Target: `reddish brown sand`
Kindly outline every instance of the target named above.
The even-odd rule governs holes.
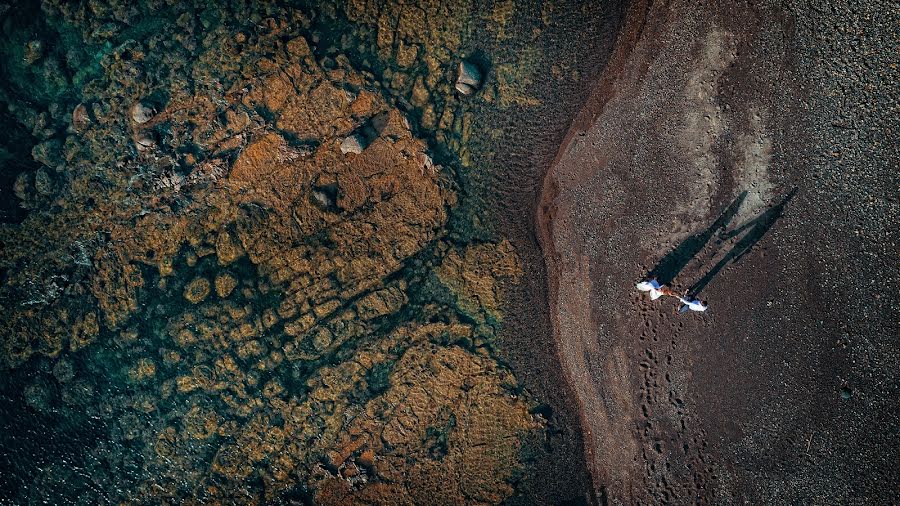
[[[848,502],[896,499],[897,426],[898,306],[879,293],[897,287],[896,150],[889,139],[892,120],[881,102],[896,72],[886,69],[878,44],[886,40],[891,18],[876,6],[859,13],[851,3],[825,10],[793,9],[790,3],[753,8],[728,2],[637,2],[633,4],[611,61],[547,175],[537,218],[547,268],[552,327],[564,373],[582,413],[586,458],[598,502]],[[651,303],[633,285],[656,267],[662,281],[674,275],[674,286],[684,288],[700,283],[709,312],[677,315],[677,301],[668,297]]]

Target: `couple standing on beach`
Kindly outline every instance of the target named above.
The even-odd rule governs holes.
[[[655,277],[650,279],[637,283],[636,287],[638,290],[650,293],[651,300],[655,300],[663,296],[670,296],[678,298],[683,305],[678,312],[683,313],[689,310],[694,311],[702,312],[707,310],[708,306],[706,302],[692,297],[690,299],[683,297],[676,292],[667,287],[660,285]]]

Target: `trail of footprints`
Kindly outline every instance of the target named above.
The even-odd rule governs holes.
[[[686,369],[683,355],[679,356],[679,334],[685,322],[679,322],[672,315],[640,303],[643,323],[636,350],[641,377],[639,430],[644,464],[646,493],[652,503],[696,504],[709,502],[716,478],[708,448],[706,433],[689,412],[684,391],[684,376]]]

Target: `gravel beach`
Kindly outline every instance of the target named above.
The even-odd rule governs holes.
[[[726,2],[635,2],[604,74],[546,178],[538,217],[549,276],[551,319],[563,367],[580,403],[588,464],[599,503],[624,504],[638,502],[885,503],[897,499],[897,432],[898,304],[887,295],[898,288],[898,233],[896,119],[896,7],[880,2],[765,2],[749,5]],[[677,289],[688,289],[710,302],[707,313],[679,314],[677,300],[665,298],[652,302],[634,289],[634,283],[651,273]]]

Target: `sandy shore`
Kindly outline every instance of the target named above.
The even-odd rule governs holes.
[[[778,2],[756,8],[674,2],[665,6],[636,2],[632,8],[610,64],[547,174],[537,219],[547,268],[552,326],[565,375],[581,408],[586,457],[598,500],[613,503],[759,501],[837,502],[891,497],[899,479],[890,469],[898,454],[889,434],[897,429],[897,410],[890,402],[897,392],[896,304],[881,296],[873,278],[897,287],[896,222],[896,149],[885,144],[893,120],[881,108],[891,100],[889,59],[886,10],[870,5],[864,13],[849,4],[822,11]],[[692,289],[711,302],[707,314],[677,315],[675,300],[648,301],[635,292],[632,285],[650,271],[679,288]]]

